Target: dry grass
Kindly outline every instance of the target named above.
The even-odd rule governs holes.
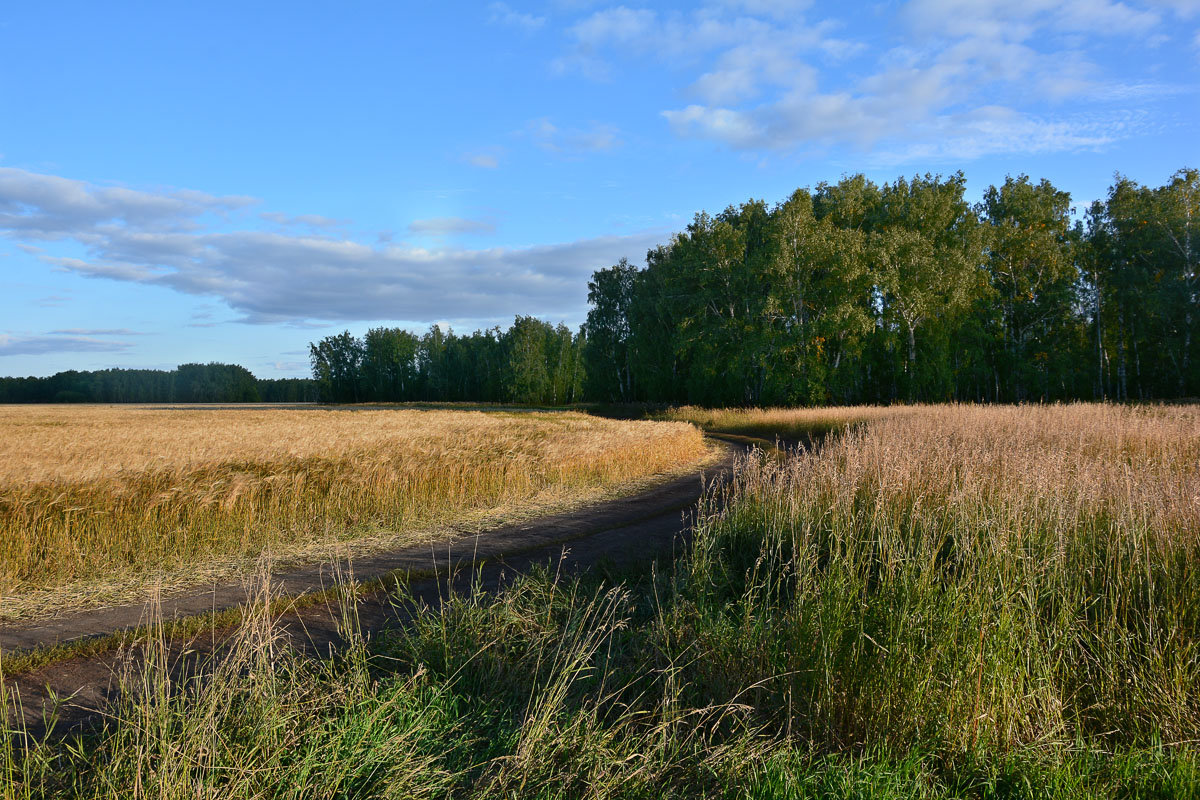
[[[1058,798],[1198,798],[1200,790],[1200,407],[1152,409],[1075,405],[1044,408],[925,407],[882,414],[815,449],[744,461],[725,500],[708,508],[686,559],[615,589],[596,576],[559,582],[546,573],[525,577],[501,594],[451,597],[400,633],[363,642],[346,611],[348,647],[334,660],[299,659],[274,633],[265,602],[249,618],[226,659],[184,685],[172,685],[155,638],[141,651],[150,673],[128,688],[101,735],[59,746],[29,741],[0,715],[0,798],[82,797],[655,797]]]
[[[680,406],[655,415],[656,419],[687,422],[697,425],[706,431],[735,434],[771,439],[777,437],[796,440],[843,430],[855,425],[889,417],[921,412],[927,406],[871,406],[804,408],[789,408],[711,409],[694,406]]]
[[[1200,407],[1137,408],[1081,404],[1049,407],[926,407],[883,416],[811,452],[799,451],[791,459],[750,461],[739,474],[729,506],[697,539],[694,586],[723,586],[710,607],[749,615],[724,629],[705,616],[680,627],[684,640],[729,635],[740,640],[696,645],[738,655],[725,665],[730,683],[791,673],[794,677],[776,683],[775,703],[794,708],[794,725],[825,741],[969,749],[983,742],[1003,749],[1101,738],[1122,742],[1188,742],[1200,735]]]
[[[205,575],[215,561],[250,561],[267,549],[280,558],[327,543],[374,536],[398,545],[395,534],[472,514],[515,513],[531,504],[581,497],[694,463],[706,453],[700,434],[689,425],[604,420],[573,413],[497,413],[399,410],[171,409],[156,407],[41,407],[0,407],[0,590],[7,616],[19,612],[21,596],[100,584],[128,585],[169,576]]]

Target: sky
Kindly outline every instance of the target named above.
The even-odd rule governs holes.
[[[529,314],[575,327],[585,319],[588,276],[626,256],[635,264],[697,214],[756,198],[774,204],[797,189],[861,172],[879,183],[909,174],[965,172],[971,200],[1010,175],[1029,174],[1070,192],[1079,211],[1106,194],[1115,173],[1158,186],[1180,168],[1200,166],[1200,0],[913,0],[877,3],[727,0],[687,4],[626,4],[565,0],[466,3],[364,2],[39,2],[0,5],[0,375],[47,375],[64,369],[163,368],[194,361],[240,363],[264,379],[307,375],[307,344],[329,334],[387,325],[422,331],[435,322],[465,333]]]

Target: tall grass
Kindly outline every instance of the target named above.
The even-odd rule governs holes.
[[[366,643],[354,635],[352,608],[345,615],[351,646],[330,662],[304,660],[277,641],[267,617],[246,627],[228,659],[182,687],[167,687],[151,643],[149,679],[128,678],[132,687],[101,734],[71,743],[25,743],[0,735],[0,798],[82,797],[877,798],[1200,798],[1200,588],[1196,568],[1200,410],[1071,406],[1015,409],[931,408],[853,429],[816,452],[798,451],[787,459],[748,458],[721,504],[712,497],[689,554],[670,569],[636,574],[614,587],[596,577],[563,581],[545,572],[526,577],[500,596],[458,596],[414,620],[411,630]]]
[[[697,662],[705,685],[730,698],[748,681],[761,681],[756,704],[771,709],[775,724],[835,748],[881,745],[952,752],[1092,742],[1106,745],[1200,740],[1200,408],[1144,409],[1080,405],[1052,408],[942,408],[880,420],[850,432],[816,454],[802,451],[787,461],[749,460],[739,472],[729,503],[698,535],[683,597],[667,626],[673,647],[721,655]]]
[[[705,450],[700,434],[688,425],[613,421],[566,413],[530,414],[389,410],[344,411],[227,409],[0,407],[0,595],[12,614],[17,593],[79,583],[135,581],[148,574],[184,574],[217,559],[252,559],[269,547],[281,558],[314,543],[354,538],[381,529],[396,532],[480,512],[573,497],[674,469],[701,458]]]
[[[680,406],[653,414],[654,419],[692,423],[706,431],[772,439],[778,437],[794,441],[806,441],[874,420],[911,413],[922,413],[923,406],[903,406],[895,407],[873,406],[807,408],[706,408],[694,406]]]

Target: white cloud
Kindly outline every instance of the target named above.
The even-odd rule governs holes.
[[[51,335],[88,336],[108,336],[112,335],[125,336],[130,336],[145,335],[141,332],[128,329],[91,329],[71,328],[69,329],[54,330],[47,332]]]
[[[176,215],[154,215],[145,226],[106,223],[112,213],[67,214],[53,211],[71,203],[91,209],[108,190],[78,181],[24,172],[24,178],[0,187],[0,236],[71,242],[85,250],[85,258],[44,253],[36,257],[59,269],[84,276],[163,287],[191,295],[216,298],[243,315],[243,321],[305,324],[310,321],[397,320],[427,322],[439,319],[498,321],[523,312],[551,318],[576,318],[585,301],[587,279],[595,269],[613,264],[623,256],[636,260],[667,235],[663,230],[530,247],[473,249],[456,247],[426,248],[361,242],[324,235],[248,230],[215,233],[200,226],[207,206],[174,206]],[[38,337],[6,337],[0,345],[0,352],[50,352],[50,348],[86,350],[119,350],[128,344],[81,336],[57,335]],[[470,227],[473,220],[424,220],[429,230]],[[146,192],[142,203],[154,206],[157,196]]]
[[[533,31],[542,27],[545,22],[545,18],[526,13],[516,11],[503,2],[494,2],[489,5],[489,22],[493,24],[504,25],[521,28],[527,31]]]
[[[287,227],[305,227],[319,229],[333,229],[348,224],[346,220],[340,220],[313,214],[292,215],[276,212],[264,212],[259,215],[262,219]]]
[[[195,218],[207,213],[223,213],[255,203],[255,199],[244,197],[220,197],[188,190],[172,190],[159,193],[136,191],[119,187],[102,187],[60,177],[29,172],[14,168],[0,167],[0,230],[20,231],[24,237],[32,239],[52,239],[63,228],[74,230],[104,225],[134,227],[145,230],[181,229],[195,226]]]
[[[715,5],[757,16],[765,16],[782,20],[792,19],[806,11],[812,4],[811,0],[719,0]]]
[[[756,62],[755,70],[770,76],[773,71],[781,73],[797,62],[795,57],[808,51],[832,59],[842,58],[861,49],[861,45],[831,36],[829,25],[807,24],[800,13],[805,3],[775,3],[752,0],[714,4],[689,13],[666,12],[622,6],[596,11],[568,29],[569,48],[553,65],[560,72],[578,71],[591,78],[606,79],[611,71],[609,61],[626,54],[652,57],[676,68],[701,63],[715,53],[726,53],[727,66],[718,65],[718,71],[743,69],[747,60]],[[778,63],[774,68],[767,66],[773,61]]]
[[[1119,127],[1108,121],[1099,123],[1084,118],[1061,121],[1046,120],[1005,107],[988,106],[957,114],[942,115],[922,124],[920,134],[907,143],[895,149],[884,149],[871,155],[870,160],[880,166],[889,166],[917,160],[956,163],[989,155],[1013,153],[1037,154],[1084,150],[1097,150],[1110,143],[1119,135]]]
[[[493,150],[466,154],[463,159],[468,163],[479,168],[490,169],[495,169],[499,167],[500,152]]]
[[[555,245],[475,250],[459,248],[370,247],[353,241],[289,237],[268,233],[244,232],[229,234],[206,234],[178,242],[178,258],[163,258],[159,250],[133,263],[137,250],[117,241],[97,251],[92,259],[71,264],[70,270],[82,275],[168,287],[189,294],[218,297],[253,321],[391,319],[426,321],[436,318],[495,319],[523,312],[552,317],[573,314],[582,306],[587,277],[597,268],[614,263],[622,256],[638,257],[662,238],[662,232],[621,237],[605,237]],[[124,260],[110,259],[112,251],[121,251]]]
[[[39,336],[15,336],[8,334],[0,334],[0,356],[35,355],[63,352],[121,352],[129,349],[132,344],[125,342],[113,341],[81,336],[63,336],[59,335]]]
[[[764,145],[764,132],[759,124],[754,121],[751,114],[723,108],[710,108],[694,104],[680,110],[662,112],[664,116],[679,135],[715,139],[726,142],[734,146],[748,148]]]
[[[675,135],[717,141],[737,149],[793,151],[806,148],[849,147],[893,153],[915,152],[927,140],[930,152],[1044,152],[1101,147],[1130,132],[1119,108],[1109,108],[1109,119],[1090,118],[1085,129],[1069,113],[1056,120],[1045,104],[1136,102],[1179,91],[1177,87],[1135,80],[1116,83],[1092,57],[1091,44],[1099,37],[1127,37],[1149,47],[1161,37],[1161,11],[1116,0],[911,0],[898,11],[903,33],[890,48],[837,38],[835,22],[805,20],[808,3],[771,3],[764,0],[717,0],[689,14],[619,6],[594,12],[568,30],[569,47],[557,66],[603,77],[618,59],[645,58],[658,60],[673,72],[694,75],[680,86],[691,101],[661,112]],[[859,57],[853,69],[830,69],[820,63]],[[1000,130],[1024,131],[1029,135],[1004,142]],[[1166,0],[1179,8],[1199,0]],[[1001,109],[1007,120],[1002,127],[995,124]]]
[[[954,38],[963,37],[993,40],[1026,41],[1039,30],[1047,27],[1057,32],[1081,32],[1117,35],[1144,34],[1159,23],[1160,16],[1152,11],[1134,9],[1124,3],[1107,0],[1072,0],[1068,2],[1053,0],[910,0],[901,13],[916,33]]]
[[[443,236],[461,234],[489,234],[495,232],[495,226],[492,222],[455,217],[444,217],[440,218],[432,218],[413,221],[408,227],[408,231],[413,234],[435,236]]]
[[[572,128],[562,129],[544,117],[528,122],[525,131],[540,148],[554,153],[573,154],[588,152],[601,152],[611,150],[622,145],[616,126],[593,122],[588,128]]]
[[[1149,0],[1151,5],[1168,8],[1181,18],[1187,19],[1200,13],[1200,0]]]
[[[575,25],[571,31],[577,41],[587,47],[597,47],[610,43],[644,48],[650,45],[658,27],[657,12],[647,9],[633,9],[623,6],[599,11]]]

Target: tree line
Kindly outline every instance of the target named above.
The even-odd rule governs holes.
[[[48,377],[0,377],[0,403],[60,403],[83,402],[110,403],[173,403],[284,402],[311,402],[317,399],[316,384],[310,379],[259,379],[242,366],[214,363],[181,365],[174,370],[110,369],[95,371],[64,371]]]
[[[373,328],[359,339],[347,331],[310,344],[310,359],[319,399],[332,402],[390,401],[470,401],[512,403],[531,405],[563,405],[583,401],[584,378],[583,357],[586,339],[583,331],[573,332],[562,323],[555,326],[534,317],[518,316],[506,332],[497,327],[460,336],[435,324],[422,336],[400,328]]]
[[[186,364],[173,371],[137,370],[69,371],[46,378],[0,378],[0,402],[479,401],[558,406],[582,401],[680,403],[711,405],[800,405],[945,401],[1012,402],[1081,399],[1148,400],[1200,395],[1200,170],[1182,169],[1161,186],[1146,186],[1118,175],[1106,196],[1077,215],[1068,192],[1022,175],[988,188],[978,204],[966,201],[964,174],[916,176],[878,185],[860,174],[802,189],[773,206],[755,199],[713,215],[698,213],[686,229],[647,253],[644,269],[623,260],[594,273],[588,285],[589,313],[580,331],[519,315],[512,326],[459,335],[435,325],[420,335],[398,328],[376,328],[357,338],[347,331],[310,344],[311,379],[260,380],[238,365]]]
[[[645,269],[622,262],[593,274],[584,353],[587,396],[593,400],[739,405],[857,403],[949,400],[1007,402],[1082,399],[1146,400],[1200,395],[1197,308],[1200,292],[1200,172],[1185,168],[1160,187],[1148,187],[1118,175],[1104,200],[1095,202],[1076,221],[1069,193],[1023,175],[989,188],[975,205],[964,199],[965,176],[920,176],[877,185],[860,174],[797,191],[773,208],[755,199],[712,216],[701,212],[684,231],[648,253]]]

